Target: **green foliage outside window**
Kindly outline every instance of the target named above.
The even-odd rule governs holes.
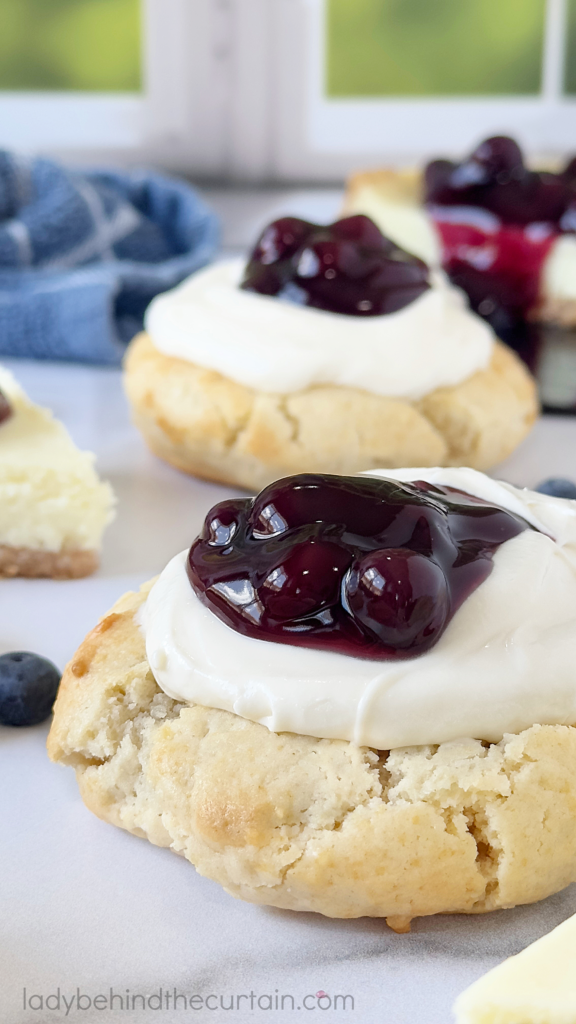
[[[326,90],[329,97],[521,95],[538,93],[540,88],[545,6],[545,0],[326,0],[327,37],[326,44]]]
[[[32,90],[137,91],[141,88],[140,63],[140,0],[0,0],[0,90]]]
[[[332,97],[536,95],[540,87],[545,0],[326,0],[326,92]],[[140,48],[140,0],[0,0],[0,90],[140,91],[141,85]],[[576,95],[576,0],[568,0],[565,90]]]

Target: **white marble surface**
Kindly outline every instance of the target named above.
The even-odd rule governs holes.
[[[416,921],[409,936],[396,936],[379,921],[334,922],[317,916],[275,911],[236,902],[213,883],[199,877],[186,862],[98,821],[81,805],[72,772],[49,764],[44,749],[46,726],[24,730],[0,730],[0,1022],[10,1024],[57,1021],[107,1021],[254,1020],[297,1021],[309,1019],[315,998],[304,1009],[303,996],[319,992],[354,996],[354,1008],[325,1011],[324,1019],[396,1024],[447,1024],[452,997],[487,968],[576,911],[576,887],[538,905],[478,918],[448,917]],[[94,578],[75,582],[0,581],[0,650],[29,649],[45,654],[62,666],[99,615],[122,593],[159,571],[170,556],[191,542],[208,507],[227,493],[225,488],[187,478],[151,457],[129,422],[118,371],[49,364],[10,363],[33,399],[54,409],[80,445],[96,451],[100,473],[111,481],[119,497],[118,516],[106,535],[101,569]],[[576,477],[576,418],[543,419],[520,449],[496,472],[516,484],[532,485],[549,474]],[[114,1010],[65,1008],[63,997],[107,995],[111,987],[118,996],[163,992],[163,1010],[128,1010],[116,1000]],[[238,997],[233,1012],[213,1008],[214,999],[201,1009],[165,1008],[165,996],[175,988],[186,995]],[[265,1009],[277,995],[293,996],[296,1009]],[[39,996],[56,995],[61,996],[39,1010]]]

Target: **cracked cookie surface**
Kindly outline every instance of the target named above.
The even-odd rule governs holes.
[[[536,726],[491,745],[468,738],[437,746],[405,748],[387,752],[357,747],[348,742],[269,732],[265,727],[220,710],[177,703],[159,689],[146,659],[143,636],[134,618],[149,589],[148,583],[139,594],[127,594],[88,636],[64,673],[47,748],[52,759],[75,768],[84,803],[102,819],[185,856],[201,872],[241,899],[288,909],[316,911],[330,917],[385,916],[396,930],[407,930],[410,918],[442,912],[480,912],[539,900],[576,880],[576,727]]]
[[[496,342],[491,364],[457,386],[439,388],[417,402],[388,398],[349,387],[319,386],[291,394],[281,395],[254,391],[215,372],[159,352],[145,333],[132,340],[125,360],[125,385],[135,423],[153,452],[181,470],[201,477],[258,490],[278,477],[303,472],[354,473],[371,468],[404,466],[465,465],[484,470],[507,457],[530,430],[538,412],[534,382],[525,367],[509,349]]]

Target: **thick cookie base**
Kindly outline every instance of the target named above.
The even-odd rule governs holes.
[[[351,388],[324,385],[285,395],[256,392],[213,371],[159,352],[145,333],[132,340],[125,361],[125,387],[134,420],[151,450],[162,459],[189,474],[257,491],[276,478],[302,472],[349,474],[373,468],[411,466],[466,465],[483,471],[508,457],[531,428],[539,411],[534,382],[524,364],[505,346],[496,342],[490,365],[456,386],[440,388],[416,402],[388,398]]]
[[[271,733],[264,727],[224,711],[180,704],[160,692],[146,659],[144,639],[134,617],[150,586],[122,598],[86,639],[65,670],[47,748],[53,760],[75,767],[84,803],[101,818],[185,856],[204,875],[220,883],[232,895],[254,902],[294,910],[315,911],[334,918],[385,917],[396,930],[406,930],[411,918],[443,912],[478,913],[542,899],[576,880],[576,727],[536,726],[491,745],[471,740],[382,752],[340,741]]]

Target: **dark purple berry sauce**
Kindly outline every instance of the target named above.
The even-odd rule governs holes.
[[[480,207],[495,214],[503,224],[522,226],[538,223],[554,225],[558,231],[572,231],[576,226],[576,160],[571,160],[561,173],[531,171],[525,167],[522,151],[513,139],[498,135],[482,142],[467,159],[458,164],[445,160],[435,160],[428,165],[425,172],[426,202],[441,206],[457,206]]]
[[[454,284],[465,290],[475,311],[489,321],[498,335],[513,344],[529,313],[538,306],[543,264],[558,234],[576,231],[576,159],[571,160],[561,173],[531,171],[525,167],[522,151],[513,139],[499,136],[485,140],[460,164],[445,160],[435,160],[427,166],[425,173],[425,201],[441,237],[443,265]]]
[[[291,216],[276,220],[265,228],[249,259],[241,285],[243,289],[332,312],[355,316],[374,316],[396,312],[414,301],[429,287],[428,268],[424,262],[401,249],[383,235],[371,219],[363,215],[354,215],[323,227]]]
[[[500,544],[531,527],[521,517],[458,490],[421,481],[406,483],[380,478],[303,474],[276,481],[254,498],[233,498],[213,506],[187,558],[187,574],[198,597],[224,622],[242,634],[258,639],[335,651],[356,657],[383,659],[414,657],[434,646],[459,606],[491,573],[493,554]]]
[[[1,424],[12,416],[13,412],[12,408],[8,400],[2,391],[0,389],[0,424]]]

